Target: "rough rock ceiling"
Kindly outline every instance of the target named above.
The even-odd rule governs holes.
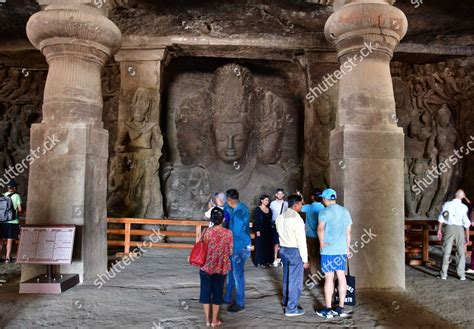
[[[333,8],[304,0],[208,0],[109,0],[115,8],[110,13],[110,17],[119,27],[125,36],[133,35],[158,37],[202,37],[231,40],[246,38],[259,38],[269,43],[291,39],[305,43],[309,40],[322,49],[332,49],[331,45],[325,41],[323,34],[324,25]],[[474,0],[456,0],[456,6],[449,1],[439,0],[425,1],[418,6],[411,4],[412,0],[403,0],[394,4],[407,14],[409,25],[409,30],[398,51],[402,53],[415,54],[424,54],[426,59],[433,55],[474,55],[474,28],[472,23],[474,15]],[[29,16],[40,9],[34,0],[0,0],[0,52],[8,51],[10,43],[20,41],[27,45],[25,26]]]
[[[6,41],[21,39],[26,39],[26,33],[25,29],[27,21],[32,14],[40,10],[39,5],[34,0],[0,0],[0,43]]]

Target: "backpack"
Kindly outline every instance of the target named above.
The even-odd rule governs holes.
[[[13,203],[11,197],[12,196],[17,193],[15,192],[8,195],[9,196],[1,195],[0,196],[0,222],[5,222],[13,220],[16,218],[16,211],[13,205]]]

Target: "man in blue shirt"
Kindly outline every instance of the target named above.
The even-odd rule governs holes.
[[[319,241],[317,233],[318,221],[318,215],[320,211],[324,209],[324,205],[321,202],[322,200],[320,196],[322,192],[321,189],[316,188],[313,191],[311,198],[313,202],[311,204],[307,204],[303,206],[301,212],[306,213],[305,223],[305,227],[307,244],[310,268],[309,268],[311,276],[312,275],[316,274],[320,267],[320,250]]]
[[[230,189],[226,192],[227,202],[224,209],[230,214],[229,228],[232,232],[234,241],[233,248],[233,253],[231,257],[232,268],[228,273],[228,277],[226,293],[224,299],[226,303],[231,305],[228,308],[228,312],[235,313],[245,309],[245,281],[244,272],[245,262],[250,255],[250,250],[251,242],[249,226],[250,213],[248,208],[244,203],[240,202],[238,190]],[[235,287],[236,293],[236,300],[234,304],[233,300],[233,292]]]
[[[321,195],[323,204],[327,207],[319,212],[318,234],[321,250],[321,260],[322,270],[325,274],[325,282],[324,286],[325,300],[326,307],[316,312],[320,316],[326,318],[331,318],[337,315],[341,317],[346,317],[350,315],[344,310],[344,304],[347,288],[347,284],[345,274],[351,239],[351,230],[352,220],[349,211],[336,203],[337,196],[335,190],[331,189],[325,189]],[[334,272],[336,272],[337,278],[339,283],[338,287],[339,297],[339,305],[332,311],[332,297],[334,293]]]

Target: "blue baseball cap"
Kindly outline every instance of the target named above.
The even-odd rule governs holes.
[[[319,196],[326,199],[331,200],[335,200],[337,199],[337,195],[335,190],[330,188],[326,189],[319,195]]]
[[[15,180],[13,179],[9,181],[7,185],[7,187],[13,187],[11,188],[17,187],[17,184]]]

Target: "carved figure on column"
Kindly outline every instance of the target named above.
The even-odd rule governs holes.
[[[119,123],[119,129],[116,146],[116,152],[126,154],[131,161],[130,184],[128,192],[128,198],[132,201],[128,213],[130,216],[141,217],[159,216],[162,212],[162,202],[158,172],[159,168],[159,160],[162,154],[161,151],[163,144],[163,140],[160,128],[158,123],[150,121],[151,111],[154,110],[151,93],[149,89],[139,87],[136,91],[133,96],[130,112],[131,112],[131,119],[127,121]]]
[[[107,207],[109,216],[120,216],[127,213],[127,211],[131,206],[131,200],[128,198],[130,186],[129,174],[128,159],[120,154],[119,154],[111,161],[110,171],[108,181],[108,194]]]

